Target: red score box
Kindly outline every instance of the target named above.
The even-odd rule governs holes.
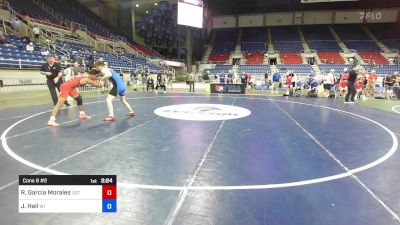
[[[105,199],[116,199],[117,195],[117,192],[116,185],[102,185],[102,198]]]

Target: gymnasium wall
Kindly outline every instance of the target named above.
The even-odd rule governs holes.
[[[270,14],[266,14],[266,18],[265,23],[266,26],[279,26],[292,25],[293,21],[293,13],[268,13]]]
[[[304,12],[303,17],[303,23],[304,25],[319,24],[331,24],[333,19],[333,13],[330,11],[316,11],[312,12]]]
[[[231,15],[217,16],[213,17],[213,28],[224,28],[247,27],[274,26],[299,25],[324,24],[343,24],[366,23],[389,23],[398,22],[399,14],[399,9],[397,8],[388,9],[376,9],[368,10],[362,9],[358,10],[332,11],[334,10],[316,11],[290,12],[242,15]]]
[[[264,17],[264,15],[262,14],[258,15],[240,15],[238,18],[239,27],[255,27],[264,26],[264,21],[263,23]]]
[[[219,16],[217,17],[213,17],[213,28],[229,28],[236,27],[236,17],[234,16]]]

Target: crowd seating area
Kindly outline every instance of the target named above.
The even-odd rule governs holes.
[[[209,60],[210,63],[223,63],[229,60],[230,56],[230,54],[226,53],[214,53],[210,55]]]
[[[394,39],[390,40],[382,40],[382,42],[384,45],[390,49],[399,51],[400,49],[400,39]]]
[[[239,71],[237,72],[241,73],[244,72],[249,73],[253,75],[264,75],[266,73],[270,74],[270,65],[256,64],[254,65],[240,65],[239,67]]]
[[[345,62],[343,58],[342,57],[339,52],[317,52],[318,56],[323,63],[332,64],[344,64]]]
[[[237,29],[218,29],[220,30],[216,30],[214,42],[212,51],[209,58],[209,62],[225,62],[229,60],[230,54],[230,53],[234,51],[235,49],[239,34],[239,30]]]
[[[231,71],[232,69],[232,65],[226,65],[218,64],[220,65],[215,65],[217,66],[213,69],[208,69],[208,72],[209,70],[211,74],[219,74],[228,73],[230,69]]]
[[[90,32],[91,36],[96,38],[101,37],[101,38],[111,40],[111,37],[121,36],[119,31],[116,29],[111,27],[95,14],[75,1],[61,0],[42,0],[49,12],[46,11],[44,10],[31,0],[8,0],[11,8],[21,15],[26,15],[31,18],[38,19],[46,24],[60,28],[61,27],[66,28],[66,25],[71,26],[86,27],[88,32]],[[153,52],[134,42],[132,47],[136,50],[140,51],[147,55],[153,55]],[[59,15],[65,20],[61,21],[57,15]],[[161,1],[160,4],[166,1]],[[53,14],[49,13],[53,11]]]
[[[225,29],[220,29],[216,30],[215,36],[214,43],[237,43],[239,35],[239,29],[229,28],[223,28]]]
[[[305,26],[301,27],[302,32],[305,39],[310,48],[319,52],[337,52],[341,50],[338,44],[332,34],[328,26],[324,25],[313,25],[311,26]]]
[[[32,65],[34,67],[39,67],[44,60],[44,58],[39,51],[35,51],[31,52],[26,50],[26,46],[27,42],[24,38],[10,35],[7,35],[6,38],[10,43],[5,45],[6,44],[0,44],[0,65],[10,67],[28,67],[28,65]],[[38,45],[34,42],[35,46]]]
[[[400,66],[398,65],[379,65],[377,66],[370,66],[369,68],[367,67],[368,70],[372,70],[373,68],[375,70],[377,74],[385,74],[383,75],[389,74],[400,71]]]
[[[61,47],[65,49],[67,49],[73,51],[93,51],[93,49],[91,45],[86,43],[75,41],[66,40],[62,41],[61,40],[57,40],[56,44]]]
[[[152,51],[140,45],[133,43],[134,44],[129,44],[131,45],[129,46],[137,51],[141,52],[146,55],[152,55],[153,53]]]
[[[303,49],[297,29],[297,27],[290,26],[286,27],[271,27],[272,42],[274,46],[274,49],[280,52],[301,52]]]
[[[334,28],[336,32],[344,43],[349,49],[354,49],[354,50],[367,52],[380,51],[380,49],[362,28],[360,25],[335,25]]]
[[[55,24],[59,24],[60,22],[55,18],[51,15],[36,5],[32,3],[33,4],[27,4],[28,0],[23,1],[19,0],[7,0],[9,3],[11,8],[23,15],[39,19],[44,21],[47,20],[47,21]]]
[[[319,67],[319,68],[322,73],[327,73],[332,69],[334,69],[336,73],[340,73],[339,74],[343,73],[343,72],[345,68],[349,69],[353,66],[349,64],[322,64],[317,66]]]
[[[249,53],[253,53],[257,52],[259,53],[263,53],[267,52],[267,43],[266,45],[268,35],[267,34],[267,29],[265,28],[243,28],[242,30],[241,47],[241,51],[244,52]],[[253,63],[257,64],[258,60],[260,59],[256,59]],[[254,54],[251,56],[255,56]]]
[[[287,64],[301,64],[303,63],[303,59],[300,53],[280,52],[280,56],[282,63]]]
[[[0,66],[5,67],[30,68],[35,67],[40,67],[40,65],[46,61],[46,57],[42,55],[41,51],[48,48],[42,47],[34,41],[35,50],[31,52],[26,50],[26,46],[28,41],[27,38],[11,35],[5,35],[6,38],[9,44],[0,44]],[[64,40],[63,42],[58,42],[58,44],[63,46],[65,50],[69,51],[71,55],[71,59],[75,59],[80,58],[84,59],[87,64],[91,58],[98,60],[101,58],[110,64],[108,65],[114,69],[121,69],[126,70],[134,68],[139,64],[143,67],[147,67],[152,71],[157,71],[162,70],[159,66],[149,63],[144,59],[129,54],[129,60],[123,59],[114,55],[104,52],[95,52],[91,46],[82,43],[78,43]]]
[[[102,22],[97,22],[96,20],[96,23],[90,22],[86,19],[88,17],[81,17],[76,8],[71,3],[71,1],[57,0],[40,0],[44,3],[48,6],[49,6],[58,13],[60,14],[66,19],[72,22],[79,23],[83,24],[87,26],[88,31],[95,33],[101,36],[107,37],[109,36],[109,32],[106,28],[105,30],[106,25]],[[92,18],[96,18],[93,15]],[[81,6],[80,11],[82,7]]]
[[[264,27],[262,28],[243,28],[242,31],[242,36],[241,41],[244,42],[257,42],[266,43],[268,38],[268,33],[266,28]]]
[[[308,75],[313,71],[311,65],[307,64],[279,64],[275,66],[277,67],[277,68],[280,72],[284,73],[288,70],[294,70],[295,73],[299,75]]]
[[[363,61],[369,64],[388,64],[388,61],[378,52],[359,52],[358,54],[362,57]]]
[[[400,28],[398,24],[384,24],[386,25],[378,24],[368,24],[368,29],[374,34],[377,39],[381,41],[384,45],[390,49],[396,50],[400,50]]]
[[[251,53],[256,52],[263,53],[267,52],[267,47],[266,43],[258,42],[242,42],[241,47],[241,51],[244,52]]]
[[[263,64],[264,62],[264,53],[256,52],[252,52],[254,53],[247,53],[244,55],[246,59],[246,64]]]

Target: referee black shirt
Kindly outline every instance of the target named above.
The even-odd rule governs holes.
[[[62,70],[61,65],[58,63],[54,63],[52,66],[48,63],[44,63],[41,67],[40,71],[45,72],[50,72],[53,74],[50,76],[46,76],[48,80],[53,81],[58,75]]]
[[[349,73],[349,77],[348,80],[349,82],[353,82],[354,83],[356,81],[357,77],[357,73],[353,70],[352,69]]]

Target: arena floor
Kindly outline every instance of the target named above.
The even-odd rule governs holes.
[[[174,94],[160,95],[137,93],[128,95],[128,101],[133,105],[137,115],[134,119],[126,118],[124,109],[118,101],[114,103],[117,121],[112,123],[101,121],[106,115],[105,96],[86,98],[86,111],[94,117],[87,121],[79,121],[76,107],[62,110],[57,121],[63,124],[58,128],[50,128],[46,126],[51,105],[45,104],[1,110],[0,124],[2,147],[0,154],[0,197],[2,204],[0,211],[0,224],[69,224],[111,224],[186,225],[190,224],[239,225],[400,225],[400,154],[397,140],[400,136],[400,114],[364,106],[359,104],[346,105],[340,100],[317,98],[240,95],[234,96]],[[48,174],[116,174],[118,178],[118,212],[114,214],[18,214],[18,174]],[[213,104],[242,107],[251,111],[250,115],[237,119],[212,121],[178,120],[158,116],[153,111],[161,107],[182,104]]]

